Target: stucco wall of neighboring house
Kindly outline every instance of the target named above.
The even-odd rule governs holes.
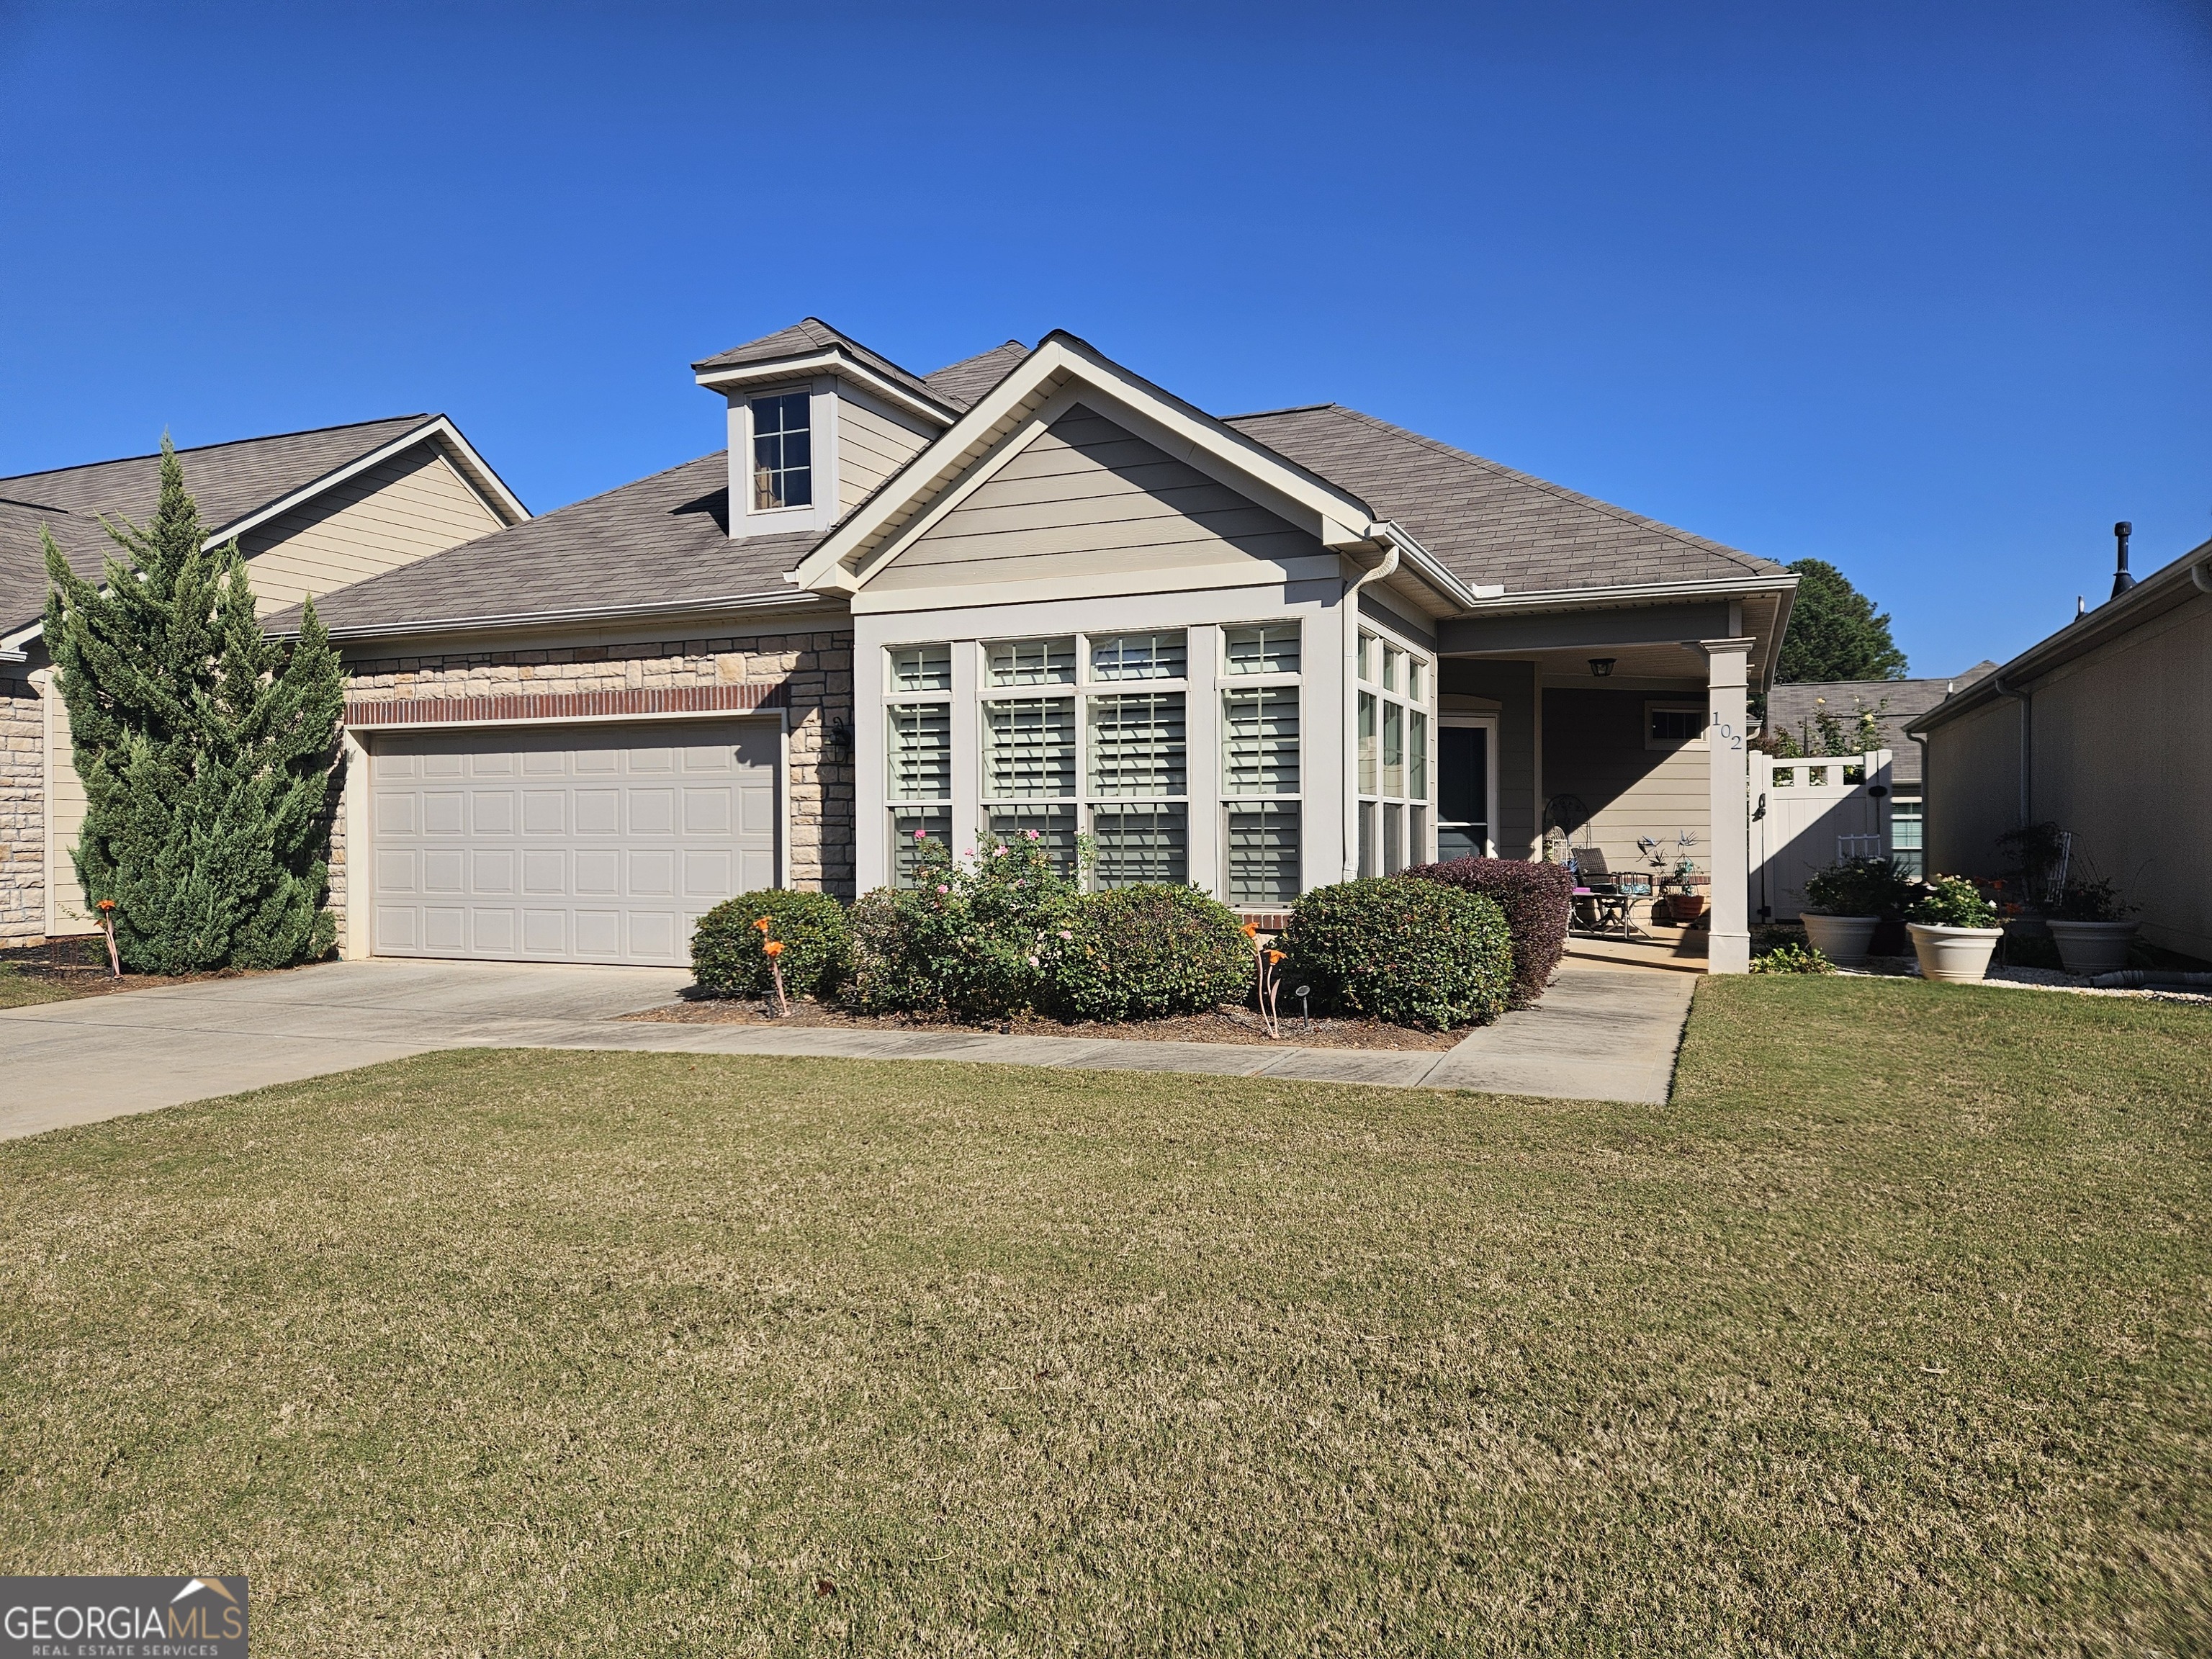
[[[851,750],[832,751],[830,730],[840,720],[848,734],[853,724],[852,633],[848,628],[610,644],[544,644],[501,650],[447,649],[404,656],[362,657],[347,663],[349,701],[376,702],[758,685],[781,687],[788,702],[788,768],[781,804],[789,884],[849,897],[854,894],[854,778]],[[356,849],[348,845],[343,805],[334,828],[331,903],[343,925]],[[347,792],[363,787],[357,770],[349,769]]]
[[[1997,848],[1996,837],[2020,826],[2021,710],[2017,702],[2002,698],[1954,717],[1929,734],[1924,751],[1925,855],[1928,872],[1987,878],[1996,876],[2011,861]]]
[[[0,676],[0,946],[32,943],[44,936],[46,921],[44,802],[45,739],[43,703],[27,678]]]
[[[329,489],[312,501],[250,533],[241,540],[258,610],[264,616],[501,529],[503,521],[432,444],[425,441]]]
[[[1536,672],[1534,665],[1523,662],[1446,658],[1440,659],[1437,681],[1440,714],[1495,712],[1498,720],[1498,800],[1493,810],[1498,820],[1493,839],[1499,856],[1526,859],[1541,855],[1537,828],[1540,813],[1540,788],[1549,789],[1548,781],[1539,780]]]
[[[1600,848],[1612,872],[1648,867],[1637,843],[1640,836],[1656,841],[1670,863],[1677,857],[1676,837],[1686,831],[1697,838],[1688,854],[1704,872],[1710,870],[1711,811],[1707,748],[1702,738],[1671,750],[1646,748],[1644,712],[1647,702],[1702,708],[1705,688],[1690,683],[1679,690],[1547,689],[1544,695],[1544,775],[1547,797],[1575,794],[1590,811],[1589,828],[1576,835],[1576,845]]]

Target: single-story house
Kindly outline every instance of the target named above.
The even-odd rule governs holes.
[[[2012,864],[1996,837],[2027,823],[2054,822],[2074,835],[2072,874],[2110,878],[2141,912],[2141,935],[2149,943],[2200,959],[2212,959],[2212,890],[2203,878],[2202,834],[2212,823],[2212,541],[2206,542],[2113,597],[1910,723],[1907,732],[1926,744],[1929,858],[1936,870],[1988,878]]]
[[[445,416],[417,414],[179,450],[211,546],[237,539],[264,615],[527,520],[529,513]],[[89,929],[70,857],[85,805],[71,759],[67,710],[54,690],[40,635],[48,586],[40,532],[46,531],[78,573],[96,579],[114,547],[100,520],[149,520],[159,492],[159,455],[148,455],[0,478],[0,947]]]
[[[1764,727],[1771,733],[1785,733],[1802,743],[1808,735],[1818,741],[1817,720],[1825,714],[1841,722],[1847,741],[1858,742],[1862,714],[1873,715],[1876,729],[1876,747],[1888,750],[1893,757],[1889,787],[1892,797],[1891,855],[1899,866],[1914,877],[1924,876],[1924,791],[1921,750],[1905,734],[1906,726],[1950,696],[1993,671],[1997,665],[1985,660],[1948,678],[1863,681],[1777,683],[1767,696]]]
[[[910,878],[921,839],[958,848],[1031,831],[1097,884],[1188,880],[1267,923],[1310,887],[1464,854],[1540,856],[1547,799],[1571,793],[1589,805],[1589,836],[1626,863],[1638,836],[1694,835],[1711,873],[1711,966],[1747,965],[1746,694],[1771,678],[1796,582],[1779,565],[1560,488],[1335,404],[1216,418],[1062,331],[918,374],[811,318],[691,365],[694,383],[723,404],[727,441],[698,459],[317,597],[351,676],[332,893],[345,952],[680,963],[694,917],[727,894],[778,884],[844,894]]]

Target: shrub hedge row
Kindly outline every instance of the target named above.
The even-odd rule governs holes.
[[[1491,897],[1501,908],[1510,933],[1514,969],[1511,1006],[1526,1008],[1540,998],[1563,956],[1571,917],[1573,878],[1563,866],[1539,861],[1471,858],[1414,866],[1403,872],[1409,877],[1447,884]]]

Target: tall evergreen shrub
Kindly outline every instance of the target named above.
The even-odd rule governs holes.
[[[179,463],[165,434],[157,507],[149,526],[105,525],[115,544],[98,586],[76,575],[47,536],[44,550],[52,587],[45,621],[88,806],[73,860],[88,908],[112,898],[122,960],[135,971],[170,974],[222,967],[276,968],[328,953],[336,922],[325,908],[330,827],[326,807],[343,701],[342,669],[309,601],[296,643],[270,640],[258,626],[244,562],[235,542],[211,550]]]

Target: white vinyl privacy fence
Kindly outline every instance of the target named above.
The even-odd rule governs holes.
[[[1794,919],[1802,911],[1803,884],[1812,873],[1843,858],[1892,856],[1892,751],[1883,750],[1860,755],[1781,760],[1759,754],[1750,756],[1752,900],[1755,913],[1771,921]]]

